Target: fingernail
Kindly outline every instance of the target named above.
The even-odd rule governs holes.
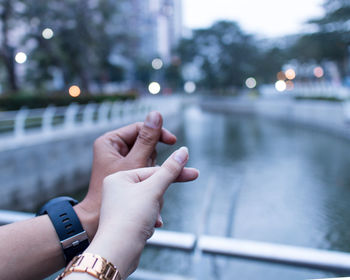
[[[174,159],[179,163],[181,164],[185,163],[188,159],[188,151],[187,147],[182,147],[176,151],[174,155]]]
[[[158,112],[152,112],[148,114],[144,123],[147,126],[155,129],[160,127],[161,120],[160,115]]]
[[[162,226],[163,224],[163,220],[161,215],[159,215],[158,219],[161,224]]]

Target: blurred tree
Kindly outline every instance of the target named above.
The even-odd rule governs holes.
[[[348,24],[350,16],[350,2],[347,0],[326,0],[323,5],[324,11],[325,9],[325,14],[322,18],[309,21],[310,23],[317,24],[321,32],[336,32],[334,31],[349,33],[349,24]]]
[[[0,19],[1,23],[0,40],[0,58],[4,65],[6,70],[6,76],[7,84],[10,89],[14,91],[18,89],[17,78],[15,68],[15,62],[14,58],[15,54],[15,47],[10,40],[11,33],[18,25],[18,21],[20,12],[23,5],[21,1],[15,0],[0,0]]]
[[[259,81],[271,81],[272,77],[280,68],[283,63],[281,60],[281,51],[277,49],[267,50],[262,50],[258,48],[258,44],[254,37],[246,34],[242,31],[237,23],[226,21],[216,22],[211,28],[194,30],[192,38],[182,40],[177,51],[184,65],[195,64],[201,73],[200,85],[206,88],[213,89],[225,89],[233,87],[241,87],[246,79],[251,76],[255,76]]]
[[[259,83],[268,83],[275,82],[276,78],[276,74],[281,70],[283,65],[288,59],[286,55],[286,51],[281,49],[277,47],[273,47],[273,48],[262,51],[261,49],[257,58],[257,62],[255,65],[255,76]]]
[[[165,66],[164,77],[165,82],[167,87],[171,88],[172,90],[176,90],[181,88],[183,83],[183,81],[181,73],[181,61],[178,57],[174,57],[171,62],[170,64]]]
[[[309,23],[315,25],[319,31],[302,36],[291,50],[291,55],[302,61],[306,61],[313,60],[319,63],[325,60],[329,60],[333,61],[337,64],[343,78],[348,74],[348,69],[350,38],[349,20],[350,16],[350,2],[347,0],[327,0],[323,5],[325,11],[325,15],[322,18],[310,20]]]
[[[122,67],[113,63],[110,57],[116,53],[120,53],[128,47],[120,48],[127,43],[127,31],[123,27],[116,25],[120,12],[119,5],[126,0],[119,1],[103,0],[98,1],[88,0],[67,1],[53,0],[26,0],[25,18],[29,28],[25,42],[35,41],[34,47],[31,52],[30,61],[37,73],[28,72],[29,76],[38,85],[52,78],[53,68],[61,71],[65,85],[75,81],[79,83],[83,89],[89,90],[92,82],[99,84],[115,79],[122,80]],[[42,31],[46,28],[51,28],[54,33],[53,39],[46,40],[42,35]]]
[[[152,77],[152,72],[154,72],[154,70],[151,65],[151,62],[143,61],[144,60],[140,60],[135,63],[135,79],[138,84],[142,87],[147,87],[151,81]]]

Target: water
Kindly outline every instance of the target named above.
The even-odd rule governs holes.
[[[189,147],[190,153],[189,166],[197,167],[201,172],[200,178],[195,182],[184,184],[175,184],[168,190],[162,215],[165,223],[164,229],[269,242],[350,252],[350,171],[350,143],[334,136],[296,126],[245,116],[217,114],[203,112],[195,106],[186,110],[183,115],[183,129],[179,136],[178,146],[185,145]],[[204,256],[200,263],[196,264],[192,254],[174,250],[147,248],[141,260],[141,267],[150,270],[193,277],[200,279],[240,279],[269,280],[325,278],[336,274],[318,271],[256,262],[225,257]],[[201,225],[206,190],[213,190],[210,196],[209,213],[205,218],[206,223]],[[163,153],[161,160],[165,158]]]

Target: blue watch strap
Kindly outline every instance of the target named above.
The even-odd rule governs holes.
[[[84,231],[79,219],[74,210],[71,204],[67,201],[63,201],[52,205],[46,209],[46,211],[55,227],[57,233],[61,241],[65,240],[75,235]]]
[[[89,243],[88,237],[86,232],[83,228],[78,217],[73,208],[73,205],[77,203],[73,199],[66,197],[62,198],[58,198],[54,199],[49,202],[39,211],[39,215],[47,214],[51,220],[54,226],[58,236],[63,249],[65,258],[68,264],[73,258],[75,256],[81,253],[88,247]]]

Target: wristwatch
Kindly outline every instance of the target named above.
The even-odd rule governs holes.
[[[65,259],[67,264],[77,255],[82,253],[89,245],[89,241],[87,233],[83,228],[81,223],[78,217],[73,208],[78,202],[74,199],[69,197],[58,197],[53,199],[48,202],[38,211],[37,216],[48,214],[48,215],[52,222],[57,234],[61,244],[64,254]]]
[[[94,254],[88,253],[84,253],[77,256],[73,258],[73,259],[65,269],[55,280],[61,280],[66,276],[72,273],[86,273],[92,276],[97,279],[102,280],[122,280],[120,273],[116,267],[116,266],[109,262],[101,256]]]

